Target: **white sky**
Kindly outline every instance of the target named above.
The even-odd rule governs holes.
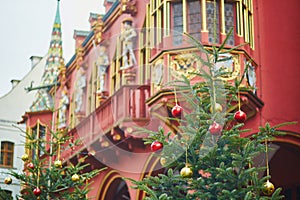
[[[10,91],[11,87],[10,81],[13,79],[21,79],[31,70],[31,62],[29,58],[33,55],[38,56],[44,56],[48,50],[51,38],[51,34],[56,12],[57,0],[3,0],[0,4],[0,36],[1,40],[0,53],[0,97]],[[104,14],[103,3],[104,0],[60,0],[60,10],[62,26],[62,31],[63,53],[66,64],[75,53],[75,43],[73,37],[74,30],[90,30],[89,18],[90,12]]]

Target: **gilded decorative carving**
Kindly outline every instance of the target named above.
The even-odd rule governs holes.
[[[84,53],[84,48],[80,46],[80,48],[79,46],[76,50],[76,59],[77,65],[78,67],[82,65],[83,61]]]
[[[96,45],[99,45],[102,39],[102,34],[104,23],[102,19],[102,16],[100,16],[96,19],[98,20],[94,22],[92,26],[92,28],[94,32],[94,40]]]
[[[133,16],[137,13],[136,0],[121,0],[121,12],[124,13],[131,14]]]
[[[171,62],[171,71],[173,76],[175,77],[179,77],[182,75],[184,75],[191,78],[191,72],[195,72],[200,65],[200,63],[199,63],[194,55],[190,53],[186,53],[185,55],[184,53],[176,56],[174,58]]]
[[[63,85],[66,81],[66,68],[64,63],[64,59],[61,59],[59,69],[60,81]]]
[[[237,77],[240,73],[240,66],[239,57],[238,55],[228,54],[220,54],[218,59],[222,61],[218,61],[215,65],[216,65],[216,70],[218,70],[222,69],[223,71],[224,72],[229,73],[221,77],[225,80],[231,80]]]

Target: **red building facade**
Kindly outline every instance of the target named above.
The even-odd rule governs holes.
[[[295,0],[284,2],[277,0],[260,1],[256,0],[220,0],[216,1],[202,0],[152,0],[140,1],[134,0],[111,1],[105,0],[106,13],[102,15],[90,13],[91,31],[75,31],[76,53],[65,66],[61,61],[58,65],[57,82],[49,82],[49,95],[53,97],[54,110],[44,109],[34,110],[25,114],[28,132],[48,126],[53,131],[65,129],[72,138],[65,146],[61,156],[65,162],[73,162],[87,155],[86,162],[90,163],[92,169],[108,167],[94,178],[89,197],[101,200],[118,199],[143,199],[144,193],[130,188],[132,182],[123,180],[125,178],[141,179],[147,175],[153,175],[163,170],[158,157],[152,155],[148,145],[144,145],[143,140],[146,135],[140,132],[137,127],[155,130],[160,126],[167,130],[174,130],[174,125],[159,116],[168,116],[168,107],[174,104],[174,92],[161,88],[164,83],[178,78],[182,74],[195,71],[202,65],[192,56],[196,51],[195,47],[183,33],[188,33],[210,49],[213,44],[221,44],[225,39],[228,32],[233,28],[233,33],[225,45],[227,49],[246,43],[233,51],[221,56],[233,58],[228,61],[219,64],[232,72],[232,76],[223,78],[229,81],[242,76],[244,69],[248,66],[242,85],[253,87],[252,91],[241,95],[242,108],[247,114],[246,127],[251,129],[251,134],[257,133],[257,127],[267,122],[274,124],[290,121],[299,121],[300,106],[298,102],[300,82],[298,78],[299,70],[296,66],[296,55],[299,51],[300,34],[297,9],[300,3]],[[300,175],[296,168],[300,163],[300,124],[285,128],[286,135],[276,138],[273,145],[277,151],[271,156],[270,165],[272,181],[277,187],[283,187],[288,199],[300,198]],[[50,138],[50,131],[46,131],[41,137]],[[68,145],[80,138],[80,143],[74,146]]]

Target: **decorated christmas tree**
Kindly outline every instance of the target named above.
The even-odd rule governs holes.
[[[145,191],[146,195],[145,199],[158,200],[175,200],[186,199],[209,200],[220,199],[224,200],[235,199],[282,199],[281,188],[275,188],[271,181],[271,177],[269,173],[268,159],[269,143],[276,135],[283,134],[276,129],[289,123],[285,123],[272,127],[268,124],[262,125],[256,133],[246,137],[240,137],[243,133],[251,131],[243,128],[247,117],[241,106],[241,94],[254,89],[246,86],[243,73],[232,81],[225,78],[233,75],[219,64],[232,58],[221,56],[230,53],[233,49],[224,48],[228,38],[218,47],[206,48],[191,36],[185,36],[196,45],[198,50],[194,55],[202,64],[197,72],[190,73],[188,77],[182,76],[181,80],[175,80],[165,85],[165,89],[173,91],[174,101],[168,103],[169,114],[164,121],[169,121],[170,131],[163,127],[153,131],[142,129],[148,133],[149,137],[145,140],[145,144],[151,144],[151,149],[160,159],[161,165],[165,168],[164,172],[154,176],[149,176],[140,181],[130,180],[135,184],[135,188]],[[261,166],[254,161],[263,155],[266,159],[266,164]]]
[[[9,185],[12,183],[11,177],[14,177],[21,182],[21,190],[17,198],[26,200],[39,199],[43,200],[50,199],[65,199],[76,200],[88,199],[87,194],[91,190],[89,187],[91,179],[101,170],[89,168],[90,164],[85,161],[87,155],[75,155],[76,159],[66,161],[60,156],[62,151],[72,148],[80,143],[79,139],[73,142],[71,137],[66,134],[66,129],[64,129],[51,133],[52,137],[50,141],[47,141],[43,138],[36,139],[36,133],[26,133],[26,139],[25,148],[27,153],[20,158],[24,161],[24,168],[23,172],[16,172],[12,170],[4,182]],[[64,145],[67,141],[69,145]]]

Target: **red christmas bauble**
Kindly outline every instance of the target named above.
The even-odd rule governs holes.
[[[237,122],[242,123],[244,123],[246,120],[246,113],[240,110],[238,111],[234,114],[234,118]]]
[[[182,112],[182,110],[183,110],[181,106],[177,105],[176,105],[172,108],[172,112],[171,110],[172,114],[173,117],[177,117],[181,116]]]
[[[27,164],[27,168],[34,169],[34,167],[35,167],[33,163],[32,164],[31,162]]]
[[[39,196],[41,193],[41,191],[39,187],[36,187],[33,191],[33,192],[35,196]]]
[[[163,148],[163,144],[162,143],[158,141],[154,141],[151,145],[151,150],[153,151],[157,151]]]
[[[209,128],[209,132],[213,135],[220,134],[220,133],[222,129],[222,127],[216,122],[212,122],[214,123],[210,125]]]

